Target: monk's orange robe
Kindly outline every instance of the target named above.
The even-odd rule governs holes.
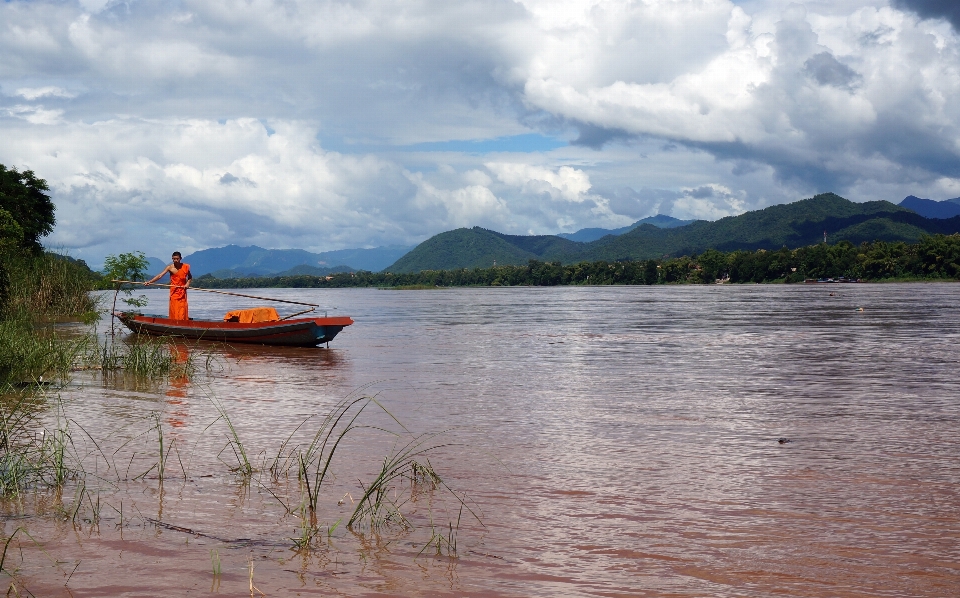
[[[175,320],[189,320],[188,314],[187,291],[185,287],[189,278],[190,266],[182,263],[180,269],[175,273],[170,274],[169,318]]]

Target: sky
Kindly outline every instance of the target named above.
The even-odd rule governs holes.
[[[97,265],[108,254],[137,251],[161,257],[231,244],[316,251],[387,245],[412,245],[451,228],[480,226],[511,234],[551,234],[589,227],[618,228],[655,213],[710,220],[831,191],[855,201],[900,201],[909,194],[938,200],[960,196],[960,6],[955,0],[838,0],[809,2],[702,0],[164,0],[0,1],[0,164],[34,172],[49,182],[58,224],[46,244]]]

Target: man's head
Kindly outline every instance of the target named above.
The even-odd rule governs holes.
[[[180,262],[182,259],[181,253],[179,251],[175,251],[172,255],[172,260],[175,262]]]

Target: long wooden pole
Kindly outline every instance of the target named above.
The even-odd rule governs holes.
[[[190,287],[191,290],[214,293],[233,296],[256,299],[285,303],[310,306],[314,308],[318,308],[319,304],[313,304],[287,300],[283,300],[258,296],[254,296],[202,288]],[[184,288],[179,286],[155,283],[148,285],[144,282],[131,281],[125,280],[112,280],[112,282],[119,283],[144,285],[145,286],[152,286],[172,288]]]

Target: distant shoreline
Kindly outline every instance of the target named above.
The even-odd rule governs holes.
[[[795,249],[720,252],[711,249],[698,255],[635,261],[601,261],[570,264],[550,263],[531,260],[525,265],[507,265],[449,270],[426,270],[414,273],[368,272],[364,271],[337,273],[321,276],[310,275],[221,279],[205,275],[194,280],[194,286],[205,288],[339,288],[362,287],[395,288],[553,286],[581,286],[750,283],[783,284],[804,284],[808,280],[844,278],[866,282],[924,282],[960,280],[960,235],[935,235],[925,237],[915,244],[877,242],[858,245],[843,241],[833,245],[821,244]]]

